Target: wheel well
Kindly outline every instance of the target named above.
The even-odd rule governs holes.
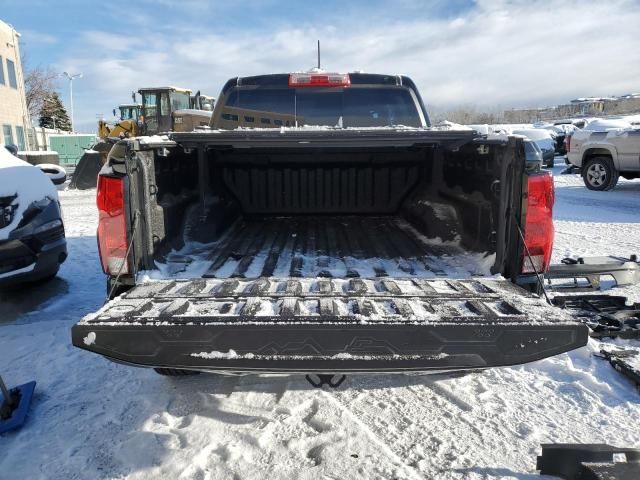
[[[583,161],[582,165],[584,166],[590,159],[595,157],[604,156],[609,157],[613,161],[613,156],[609,150],[602,148],[593,148],[586,150],[583,156]]]

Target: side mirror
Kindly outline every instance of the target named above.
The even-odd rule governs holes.
[[[67,178],[67,174],[64,168],[54,164],[39,164],[34,165],[41,170],[51,180],[54,185],[59,185],[64,184]]]
[[[114,108],[112,111],[113,113],[114,118],[116,115],[116,109]]]

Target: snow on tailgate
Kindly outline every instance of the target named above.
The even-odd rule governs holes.
[[[132,290],[108,303],[98,311],[83,318],[82,324],[187,324],[196,323],[219,324],[315,323],[319,322],[346,323],[387,323],[440,324],[466,322],[473,324],[499,323],[504,324],[520,324],[524,322],[532,325],[576,323],[568,315],[505,280],[493,279],[473,279],[469,280],[398,278],[378,279],[275,278],[243,279],[209,279],[152,281],[139,285]]]

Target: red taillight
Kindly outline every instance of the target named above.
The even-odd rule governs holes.
[[[349,86],[351,83],[349,74],[327,73],[318,74],[304,73],[293,73],[289,75],[289,81],[288,83],[290,87],[318,87],[322,86],[329,87]]]
[[[564,140],[565,146],[566,151],[569,152],[571,151],[571,135],[567,135]]]
[[[98,239],[99,251],[104,272],[109,275],[126,274],[130,272],[127,256],[127,235],[124,205],[124,179],[120,178],[104,176],[98,176],[97,195],[96,199],[99,212]]]
[[[528,176],[527,212],[524,231],[525,243],[531,258],[527,254],[526,249],[523,253],[522,273],[533,273],[534,269],[540,273],[548,269],[552,252],[554,237],[553,215],[554,193],[553,176],[548,172]]]

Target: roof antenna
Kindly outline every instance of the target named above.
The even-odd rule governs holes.
[[[320,40],[317,40],[317,69],[319,70],[321,69],[320,52]]]

